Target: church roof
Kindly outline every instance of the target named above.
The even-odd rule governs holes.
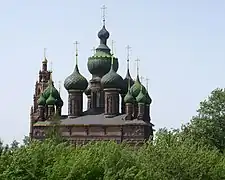
[[[74,126],[93,125],[109,125],[107,126],[113,125],[144,125],[153,126],[153,124],[145,122],[142,120],[138,120],[136,119],[128,121],[125,120],[125,114],[119,115],[115,117],[111,118],[105,118],[103,113],[100,114],[94,115],[86,115],[75,118],[69,118],[66,116],[62,116],[61,119],[61,125],[70,126]],[[33,125],[36,126],[46,126],[51,125],[51,121],[46,121],[44,122],[37,122]]]

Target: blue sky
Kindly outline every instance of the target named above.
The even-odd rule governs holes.
[[[106,26],[110,34],[110,39],[115,41],[116,55],[119,59],[120,66],[118,72],[123,76],[125,75],[126,61],[126,51],[125,47],[129,44],[132,48],[131,57],[131,71],[133,78],[136,74],[134,60],[139,56],[141,75],[149,78],[149,91],[153,100],[151,114],[153,122],[157,129],[161,127],[176,128],[189,121],[191,117],[195,115],[200,101],[207,97],[212,90],[218,87],[225,88],[225,26],[224,22],[225,16],[225,0],[141,0],[108,1],[104,0],[87,1],[69,0],[62,1],[58,0],[23,0],[19,2],[15,0],[1,1],[0,10],[1,14],[0,19],[1,24],[0,33],[0,55],[1,69],[0,108],[1,116],[0,137],[6,144],[15,139],[21,141],[29,132],[29,111],[32,104],[35,80],[37,80],[43,54],[43,49],[47,48],[47,59],[53,62],[53,78],[55,82],[62,81],[72,72],[74,64],[73,55],[74,41],[79,41],[79,64],[80,72],[88,78],[91,77],[87,69],[87,59],[94,53],[90,50],[100,42],[96,34],[101,28],[101,7],[104,3],[107,7]],[[67,93],[62,85],[62,96],[65,103],[63,113],[67,114]]]

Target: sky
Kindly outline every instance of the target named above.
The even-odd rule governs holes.
[[[63,86],[63,81],[73,70],[75,64],[73,54],[75,41],[79,41],[79,70],[89,80],[91,76],[87,68],[87,58],[93,54],[91,49],[98,46],[99,42],[97,35],[102,26],[101,6],[106,5],[106,27],[110,34],[109,42],[114,39],[115,54],[119,59],[119,74],[124,77],[126,72],[126,45],[131,46],[130,67],[132,77],[136,77],[136,70],[135,59],[140,58],[140,75],[149,79],[149,93],[153,100],[151,107],[152,122],[157,130],[164,127],[171,128],[177,128],[186,123],[195,115],[200,101],[204,100],[215,88],[225,88],[225,82],[225,0],[219,0],[128,0],[121,1],[117,0],[98,0],[92,1],[84,0],[80,1],[76,0],[23,0],[19,2],[15,0],[1,1],[0,10],[0,20],[1,24],[0,31],[0,57],[1,67],[0,110],[1,114],[0,137],[5,143],[11,143],[14,139],[20,142],[29,133],[30,109],[33,102],[34,86],[37,79],[43,56],[43,49],[47,48],[47,57],[53,68],[53,79],[58,89],[58,82],[62,80],[61,89],[61,94],[64,101],[63,114],[67,114],[67,93]]]

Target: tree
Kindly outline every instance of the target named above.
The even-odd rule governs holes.
[[[213,90],[207,99],[201,102],[200,103],[200,107],[197,111],[198,114],[192,118],[191,122],[182,128],[183,129],[183,133],[191,138],[196,141],[196,140],[204,144],[206,144],[217,148],[221,151],[223,151],[225,147],[225,89],[218,89],[220,88]]]
[[[11,148],[14,149],[18,148],[19,142],[18,143],[15,139],[11,144]]]
[[[29,136],[25,136],[23,140],[23,144],[25,145],[29,145],[31,142],[31,138]]]
[[[60,128],[60,117],[58,113],[57,113],[49,120],[51,121],[50,125],[47,130],[46,133],[46,137],[53,140],[57,143],[59,143],[63,142],[63,139],[61,135]]]

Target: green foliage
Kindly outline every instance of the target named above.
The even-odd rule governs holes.
[[[204,144],[210,145],[217,148],[221,151],[223,151],[225,147],[225,89],[215,89],[208,98],[200,103],[200,108],[197,110],[198,114],[192,118],[191,122],[187,125],[183,127],[183,133],[187,136],[195,141],[196,141],[200,142]]]
[[[197,143],[191,143],[187,140],[182,140],[178,131],[169,131],[165,129],[159,131],[156,135],[154,143],[149,142],[139,149],[133,149],[123,144],[118,145],[114,142],[105,142],[91,143],[85,146],[74,146],[63,143],[59,143],[49,139],[43,142],[37,141],[33,141],[28,145],[19,147],[12,151],[9,150],[0,156],[0,179],[15,180],[13,179],[22,180],[47,180],[63,179],[72,180],[113,180],[117,179],[130,180],[147,180],[151,179],[158,180],[176,180],[180,179],[185,180],[200,179],[204,180],[225,179],[225,160],[224,155],[216,150],[209,149],[207,146],[200,145]]]
[[[56,180],[123,180],[193,180],[206,180],[225,179],[225,158],[224,154],[225,144],[225,89],[215,89],[207,99],[200,103],[200,107],[196,116],[192,118],[191,122],[179,130],[174,130],[160,129],[155,135],[154,141],[145,143],[141,148],[133,148],[123,144],[118,145],[114,142],[103,142],[93,143],[83,146],[74,146],[64,142],[60,134],[59,117],[55,116],[52,120],[52,128],[48,129],[46,141],[32,141],[27,137],[25,137],[23,146],[19,146],[15,140],[10,147],[8,145],[4,146],[0,140],[0,180]]]
[[[63,137],[61,136],[60,129],[60,117],[57,112],[51,119],[51,126],[47,129],[46,133],[46,137],[47,139],[51,139],[58,143],[59,143],[63,142]]]

